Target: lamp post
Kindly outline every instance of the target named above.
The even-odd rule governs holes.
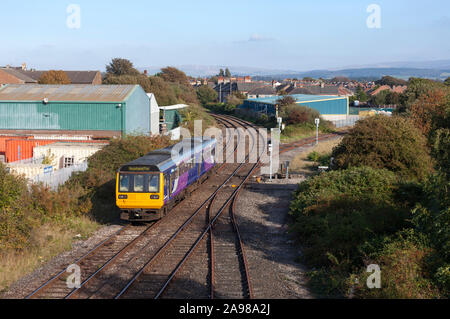
[[[316,128],[316,145],[318,145],[319,141],[319,130],[320,118],[316,118],[315,120]]]
[[[270,166],[269,171],[270,169],[270,181],[272,181],[272,156],[273,148],[272,144],[269,144],[268,147],[269,152]]]

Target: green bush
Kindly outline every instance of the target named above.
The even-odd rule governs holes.
[[[433,251],[428,261],[428,266],[436,283],[444,296],[450,296],[450,201],[450,197],[449,193],[450,185],[448,178],[443,172],[432,177],[424,186],[425,194],[425,198],[421,200],[413,211],[413,216],[412,221],[417,231],[428,238]]]
[[[33,220],[34,216],[25,179],[9,174],[4,165],[0,163],[0,251],[12,249],[23,249],[29,245],[29,239],[33,225]]]
[[[294,199],[291,203],[290,212],[294,219],[292,230],[303,245],[304,260],[310,265],[317,267],[328,266],[333,263],[330,259],[335,259],[340,263],[345,262],[351,265],[362,262],[358,250],[358,246],[380,234],[392,234],[408,225],[406,219],[409,215],[409,207],[398,201],[402,189],[394,173],[384,170],[378,170],[367,167],[360,167],[341,171],[326,172],[301,183],[294,195]]]
[[[385,238],[381,246],[365,259],[365,265],[374,264],[380,265],[381,288],[375,288],[369,289],[366,284],[367,279],[370,274],[366,271],[366,267],[362,267],[360,272],[351,276],[353,284],[358,277],[358,285],[354,286],[355,290],[355,296],[359,298],[368,298],[411,299],[437,298],[441,296],[429,273],[428,260],[433,252],[425,238],[411,229],[406,231],[400,232],[394,236]]]
[[[342,141],[333,151],[334,163],[336,168],[343,169],[358,166],[369,166],[375,168],[385,168],[396,173],[400,176],[406,179],[419,180],[423,180],[428,174],[432,172],[433,162],[430,156],[426,140],[422,133],[407,119],[397,116],[389,117],[380,115],[358,121],[354,128],[346,135]]]
[[[309,153],[307,157],[308,160],[319,163],[319,165],[323,166],[327,166],[330,165],[331,155],[332,154],[319,154],[318,152],[314,151],[310,153]]]

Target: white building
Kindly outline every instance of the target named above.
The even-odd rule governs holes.
[[[160,110],[156,99],[154,94],[152,93],[147,93],[148,98],[149,96],[150,110],[150,134],[153,135],[159,135],[160,133],[159,125],[160,117]]]
[[[33,149],[33,158],[45,158],[52,162],[47,165],[52,166],[54,170],[56,170],[71,166],[80,164],[86,161],[91,156],[108,144],[108,142],[104,143],[73,143],[59,142],[43,146],[38,146]]]

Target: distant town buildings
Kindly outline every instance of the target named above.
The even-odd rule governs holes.
[[[0,67],[0,85],[5,84],[37,84],[42,75],[48,71],[32,70],[34,69],[28,70],[25,63],[20,67],[12,67],[10,66]],[[69,78],[72,84],[87,84],[98,85],[102,84],[102,77],[100,71],[64,71]]]

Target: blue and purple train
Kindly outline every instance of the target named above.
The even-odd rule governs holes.
[[[184,198],[187,190],[202,181],[215,165],[216,139],[208,139],[194,138],[192,139],[185,139],[178,143],[169,147],[151,152],[142,157],[124,165],[117,171],[116,188],[116,203],[121,211],[121,219],[134,222],[139,221],[149,221],[161,219],[173,205]]]

